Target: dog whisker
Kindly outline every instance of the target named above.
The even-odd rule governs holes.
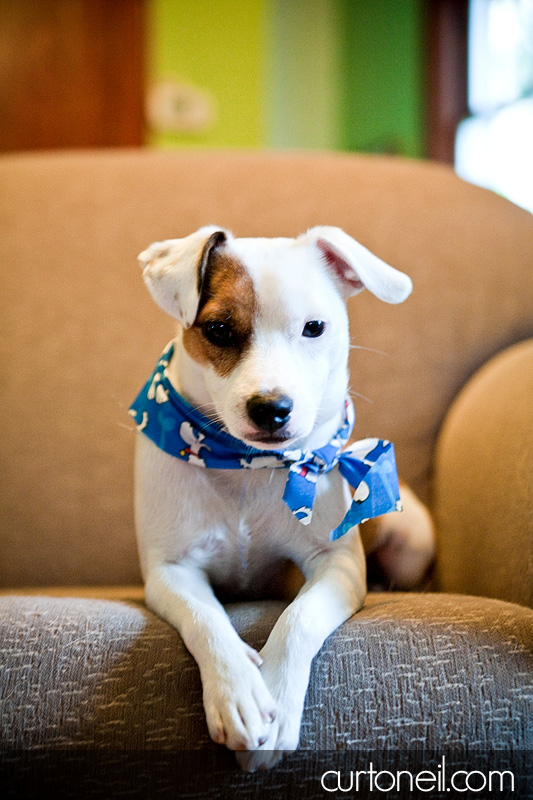
[[[365,401],[370,404],[373,404],[374,402],[372,399],[360,393],[359,393],[352,389],[349,389],[349,393],[351,396],[355,396]]]
[[[203,423],[203,427],[205,427],[209,424],[213,422],[222,426],[224,424],[222,419],[219,415],[215,415],[207,414],[202,411],[201,413],[205,416],[207,422]]]
[[[125,423],[118,422],[115,424],[119,427],[129,431],[130,432],[136,432],[137,430],[136,425],[132,426]]]
[[[350,351],[352,349],[361,350],[369,352],[376,353],[385,357],[389,358],[393,357],[389,353],[373,348],[358,345],[350,344],[349,347]]]
[[[214,422],[224,427],[224,423],[222,417],[218,414],[213,413],[213,409],[212,405],[205,404],[203,405],[200,404],[195,407],[207,418],[206,426],[210,422]]]
[[[227,433],[227,431],[222,425],[222,429],[219,431],[215,429],[210,429],[210,433],[213,439],[219,438],[223,433]],[[212,420],[207,420],[204,425],[203,424],[199,430],[200,433],[205,429],[209,429]],[[213,420],[216,422],[219,420]]]

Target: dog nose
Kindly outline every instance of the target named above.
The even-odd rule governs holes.
[[[292,400],[285,395],[277,393],[260,393],[251,396],[248,400],[246,406],[249,418],[259,428],[269,433],[273,433],[283,427],[287,422],[291,413],[293,406]]]

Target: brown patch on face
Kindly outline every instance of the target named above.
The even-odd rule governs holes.
[[[255,295],[252,281],[244,267],[237,259],[224,252],[214,251],[206,268],[197,316],[192,326],[183,332],[183,344],[190,356],[200,364],[211,364],[221,377],[228,376],[238,363],[250,344],[256,307]],[[220,334],[218,339],[209,331]]]

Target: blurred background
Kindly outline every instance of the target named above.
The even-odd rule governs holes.
[[[461,177],[493,189],[533,212],[533,0],[0,0],[0,151],[78,147],[227,148],[311,149],[352,151],[434,159],[454,165]]]

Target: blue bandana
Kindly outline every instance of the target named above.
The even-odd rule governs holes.
[[[401,509],[393,444],[389,442],[377,439],[367,439],[357,442],[347,449],[341,450],[349,439],[355,420],[354,410],[350,398],[345,402],[345,419],[339,431],[327,445],[314,451],[289,450],[279,451],[255,449],[230,435],[221,426],[202,415],[175,390],[168,377],[167,370],[174,348],[172,341],[161,356],[151,376],[128,411],[136,423],[138,429],[166,453],[199,467],[223,469],[287,468],[288,474],[283,499],[294,516],[304,525],[310,524],[318,477],[338,466],[341,474],[355,490],[351,506],[340,525],[330,535],[331,540],[337,539],[361,521]]]

